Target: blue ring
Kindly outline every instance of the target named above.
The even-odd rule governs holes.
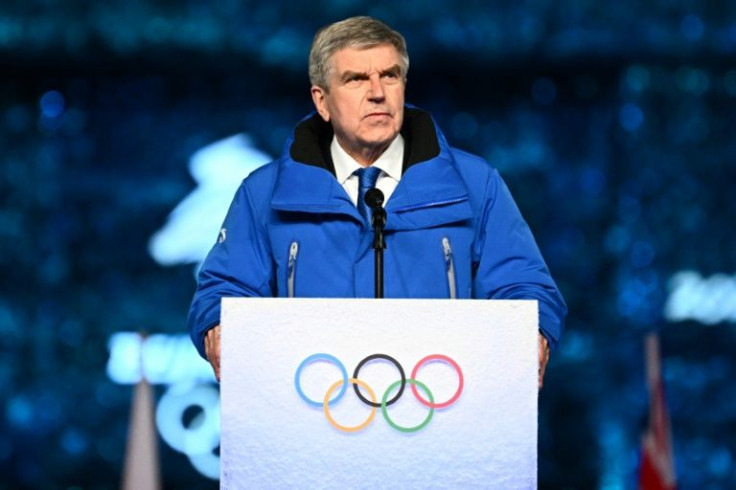
[[[348,375],[345,367],[337,358],[329,354],[323,353],[318,353],[309,356],[300,363],[295,375],[295,384],[297,392],[302,399],[307,403],[315,407],[322,408],[324,403],[323,401],[315,401],[308,398],[303,392],[301,388],[300,381],[301,372],[306,365],[319,360],[324,360],[335,364],[341,371],[343,378],[343,383],[341,388],[337,395],[327,403],[331,405],[339,400],[343,396],[347,389],[348,385]]]

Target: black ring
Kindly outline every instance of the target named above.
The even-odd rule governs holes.
[[[406,383],[406,379],[404,371],[402,367],[397,360],[385,354],[373,354],[363,359],[356,367],[352,378],[358,379],[358,374],[361,367],[368,362],[375,359],[384,359],[394,364],[399,370],[401,377],[401,385],[395,397],[385,403],[387,406],[396,402],[402,396]],[[357,384],[354,384],[354,390],[359,399],[365,403],[373,407],[380,408],[382,403],[375,403],[365,398],[361,393]]]

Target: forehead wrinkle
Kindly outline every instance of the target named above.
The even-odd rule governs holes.
[[[343,81],[350,78],[354,76],[362,76],[369,77],[373,73],[378,73],[379,75],[388,74],[395,74],[399,75],[402,73],[402,69],[398,63],[395,64],[387,68],[378,70],[372,67],[369,71],[360,70],[346,69],[341,73],[338,74],[338,77]]]
[[[392,53],[380,60],[376,60],[370,57],[353,56],[341,57],[340,55],[350,50],[360,53],[376,49],[389,48],[393,47],[390,45],[380,45],[376,46],[371,46],[363,49],[354,47],[346,47],[338,50],[330,57],[328,80],[342,82],[348,73],[369,76],[374,70],[381,75],[395,69],[399,75],[404,75],[404,71],[401,65],[401,60],[398,54],[394,48]],[[386,61],[393,64],[388,68],[381,70],[375,69],[375,63],[381,61]],[[338,57],[342,58],[340,63],[342,66],[338,68]],[[368,64],[368,70],[363,69]],[[329,87],[330,81],[326,90],[329,92]]]

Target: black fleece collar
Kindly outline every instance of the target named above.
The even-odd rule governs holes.
[[[330,123],[324,121],[317,113],[301,122],[294,131],[294,139],[290,148],[290,156],[294,161],[326,169],[334,176],[335,171],[331,156],[330,147],[334,132]],[[405,106],[403,124],[400,132],[405,141],[405,151],[402,171],[406,172],[409,167],[418,163],[432,159],[439,155],[440,148],[433,120],[427,111]]]

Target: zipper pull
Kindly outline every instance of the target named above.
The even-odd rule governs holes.
[[[292,298],[294,297],[295,281],[295,269],[296,263],[299,247],[298,242],[294,241],[290,246],[289,252],[288,263],[288,270],[287,285],[288,297]]]
[[[456,281],[453,256],[450,242],[448,237],[442,237],[442,243],[446,267],[446,271],[449,290],[450,299],[456,299],[457,295],[456,290],[457,286]]]

